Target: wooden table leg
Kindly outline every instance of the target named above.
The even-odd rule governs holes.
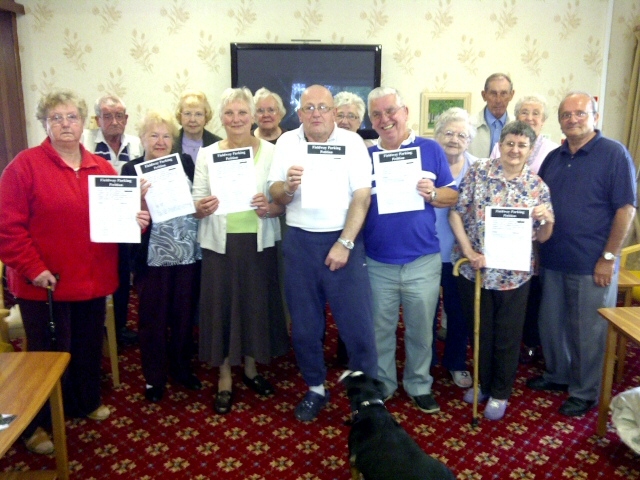
[[[628,341],[626,337],[621,334],[618,339],[617,350],[617,362],[615,379],[616,383],[622,382],[624,375],[624,368],[626,359],[627,349],[627,343]],[[632,303],[632,288],[627,288],[624,292],[624,307],[630,307]]]
[[[612,383],[613,379],[617,340],[618,335],[616,329],[609,323],[608,330],[607,339],[600,396],[597,424],[597,434],[603,438],[607,432],[607,427],[609,410],[609,406],[611,399]]]
[[[50,402],[53,432],[53,441],[55,449],[56,465],[58,478],[62,480],[69,480],[69,474],[67,448],[66,440],[65,423],[62,398],[61,382],[58,380],[55,385],[50,396]]]

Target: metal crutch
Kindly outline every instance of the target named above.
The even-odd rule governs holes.
[[[473,363],[473,408],[472,427],[478,427],[478,408],[479,386],[479,344],[480,322],[480,308],[482,279],[480,269],[477,268],[475,278],[474,308],[474,323]],[[466,258],[460,258],[453,267],[453,276],[459,276],[459,267],[470,260]]]

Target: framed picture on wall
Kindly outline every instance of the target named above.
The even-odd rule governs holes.
[[[449,93],[424,91],[421,96],[420,136],[433,137],[434,135],[435,122],[438,115],[450,108],[455,107],[462,108],[469,111],[471,103],[471,93]]]

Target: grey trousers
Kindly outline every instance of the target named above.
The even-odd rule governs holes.
[[[541,341],[546,367],[544,374],[545,380],[569,386],[569,394],[574,397],[589,401],[597,401],[599,395],[605,349],[607,330],[607,323],[597,312],[598,308],[615,306],[617,295],[617,269],[611,284],[607,287],[596,286],[591,275],[575,275],[547,269],[541,269],[541,276],[543,292],[539,315],[539,322]]]

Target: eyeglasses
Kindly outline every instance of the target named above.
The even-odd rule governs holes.
[[[128,116],[124,113],[120,113],[112,114],[108,113],[106,114],[102,114],[101,117],[104,120],[108,122],[112,122],[114,119],[119,122],[120,122],[124,121],[127,117]]]
[[[470,138],[469,135],[462,132],[456,133],[452,131],[445,131],[443,135],[448,139],[452,139],[455,137],[460,140],[464,142]]]
[[[390,107],[383,111],[372,111],[370,114],[370,118],[373,120],[380,120],[384,114],[388,117],[391,117],[397,113],[401,108],[405,108],[403,106],[399,106],[397,107]]]
[[[339,113],[336,115],[336,119],[340,121],[346,119],[349,121],[358,121],[359,117],[356,115],[352,113],[344,114],[346,113]]]
[[[80,117],[76,114],[71,113],[66,115],[59,114],[55,114],[49,117],[48,118],[50,125],[59,125],[63,124],[65,119],[71,124],[76,124],[80,122]]]
[[[578,118],[580,120],[587,118],[589,114],[593,113],[593,111],[576,111],[574,112],[564,112],[560,114],[560,119],[564,121],[570,119],[574,116]]]
[[[201,112],[181,112],[182,117],[191,118],[201,119],[205,117],[205,113]]]
[[[316,111],[317,111],[322,115],[326,114],[327,112],[332,111],[334,107],[323,104],[321,104],[317,106],[311,105],[307,105],[303,107],[300,107],[300,110],[307,114],[312,114]]]
[[[512,149],[516,146],[520,149],[527,149],[531,146],[527,143],[518,143],[511,141],[507,142],[501,143],[510,149]]]
[[[260,108],[256,109],[256,113],[259,115],[263,115],[266,113],[270,115],[274,115],[279,112],[278,111],[277,109],[271,107],[267,108]]]

